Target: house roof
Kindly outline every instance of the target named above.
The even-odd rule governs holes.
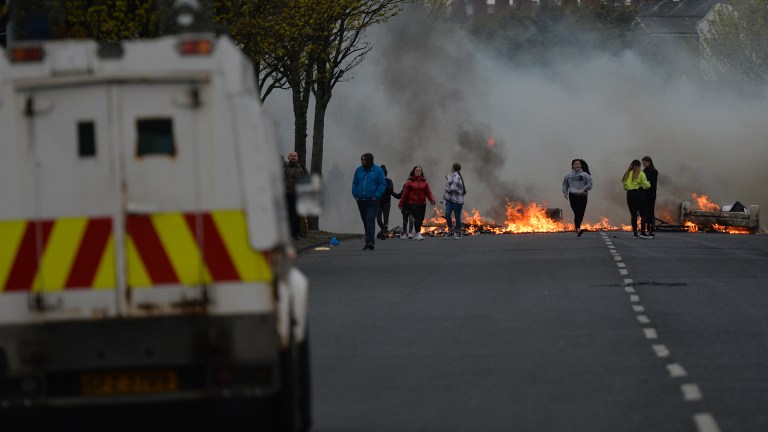
[[[636,19],[639,26],[649,34],[658,35],[697,35],[697,25],[711,9],[715,5],[724,0],[663,0],[655,4],[645,4],[641,7]]]

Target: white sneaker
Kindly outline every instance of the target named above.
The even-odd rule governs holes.
[[[408,239],[413,239],[414,237],[413,233],[409,232],[407,236]]]
[[[419,233],[418,233],[415,235],[415,239],[418,240],[424,240],[423,236]]]

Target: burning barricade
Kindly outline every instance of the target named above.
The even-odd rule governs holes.
[[[707,195],[698,196],[695,192],[692,196],[696,206],[690,201],[682,201],[680,209],[680,222],[688,231],[693,232],[702,230],[713,232],[725,232],[735,234],[745,234],[758,232],[759,226],[759,206],[755,205],[745,206],[737,201],[730,205],[720,206],[710,201]]]

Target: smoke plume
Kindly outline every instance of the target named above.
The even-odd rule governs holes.
[[[606,216],[613,226],[629,225],[629,215],[620,181],[631,160],[651,155],[659,172],[657,217],[677,225],[681,201],[692,201],[691,193],[708,195],[715,203],[768,204],[765,188],[768,173],[763,164],[768,158],[767,100],[763,97],[747,98],[711,82],[706,84],[662,70],[630,51],[608,54],[585,48],[547,62],[547,67],[519,67],[497,58],[458,27],[424,15],[415,10],[401,14],[368,34],[374,48],[365,61],[352,72],[354,80],[337,85],[328,111],[324,155],[326,210],[320,221],[322,229],[337,232],[362,232],[362,225],[351,192],[351,180],[362,153],[373,152],[376,164],[385,164],[398,192],[414,164],[422,166],[437,201],[441,199],[446,176],[453,162],[460,162],[469,193],[464,206],[503,223],[506,201],[536,202],[548,208],[562,207],[566,222],[572,222],[572,213],[561,193],[561,183],[575,157],[587,160],[594,180],[584,221],[594,223]],[[289,104],[268,100],[266,107],[279,115],[284,153],[292,149],[292,117]],[[400,215],[394,198],[389,227],[400,225]]]

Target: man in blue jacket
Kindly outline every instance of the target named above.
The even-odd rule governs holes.
[[[366,153],[361,156],[361,166],[357,168],[354,174],[352,186],[352,195],[356,199],[361,218],[364,224],[365,236],[365,245],[363,249],[369,251],[374,249],[375,239],[375,231],[376,217],[378,212],[379,202],[386,188],[386,182],[384,174],[380,167],[373,163],[375,157],[370,153]]]

